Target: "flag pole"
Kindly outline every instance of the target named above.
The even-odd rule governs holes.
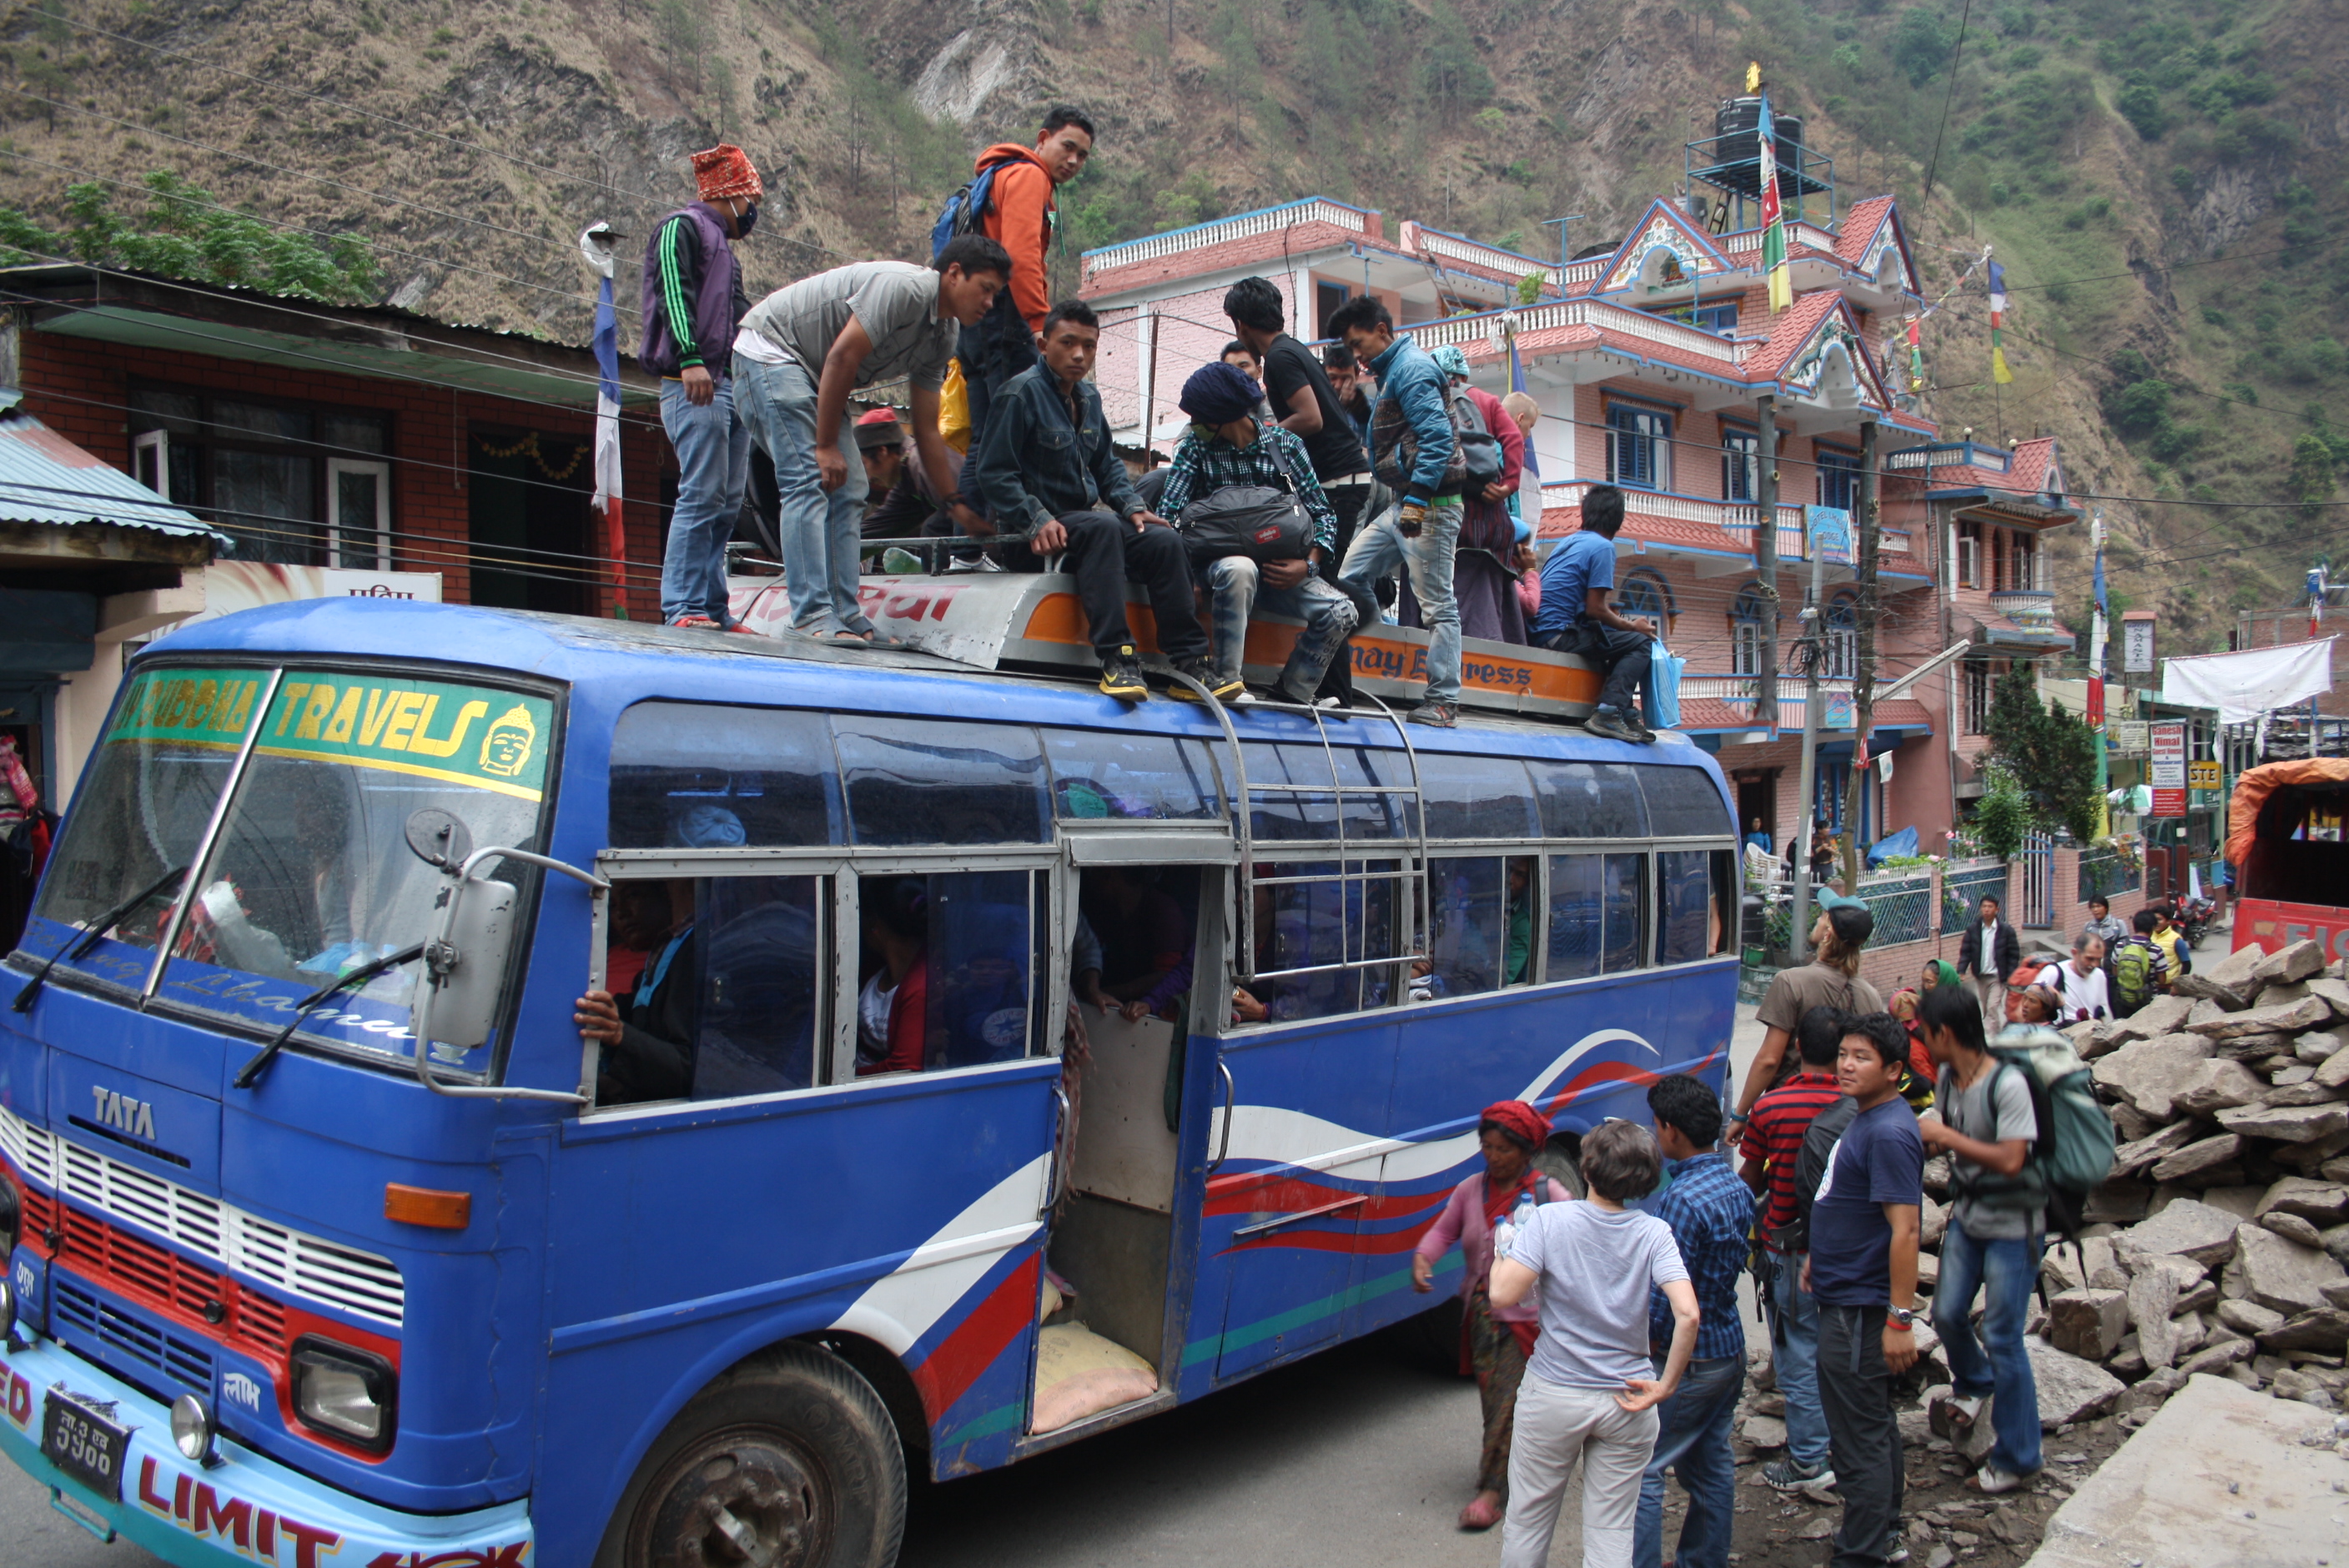
[[[580,247],[584,259],[599,278],[592,345],[599,371],[594,449],[595,492],[592,504],[604,517],[614,596],[613,619],[628,620],[623,470],[619,423],[620,394],[614,284],[615,247],[620,234],[600,221],[581,233]]]

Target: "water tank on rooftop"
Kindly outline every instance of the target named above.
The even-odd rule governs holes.
[[[1713,157],[1723,162],[1740,161],[1740,152],[1729,139],[1743,139],[1749,148],[1758,135],[1761,98],[1748,96],[1720,100],[1717,106]],[[1799,151],[1805,123],[1801,116],[1774,114],[1774,133],[1780,168],[1790,175],[1800,170]]]

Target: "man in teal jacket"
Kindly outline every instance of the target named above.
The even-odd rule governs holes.
[[[1340,576],[1364,590],[1402,565],[1408,571],[1431,641],[1427,655],[1428,680],[1423,701],[1407,717],[1413,722],[1451,728],[1456,722],[1461,677],[1461,623],[1454,588],[1454,556],[1464,514],[1460,477],[1453,471],[1457,445],[1450,413],[1448,383],[1426,353],[1408,338],[1396,335],[1388,308],[1373,296],[1361,294],[1334,311],[1325,325],[1377,378],[1381,392],[1371,412],[1371,444],[1374,472],[1402,496],[1401,504],[1363,528],[1347,552]]]

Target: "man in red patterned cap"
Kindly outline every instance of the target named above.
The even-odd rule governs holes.
[[[662,566],[662,617],[669,624],[707,629],[730,628],[724,552],[749,480],[750,430],[735,416],[729,368],[730,349],[748,304],[732,243],[752,231],[762,191],[761,180],[741,148],[725,144],[691,155],[698,200],[662,217],[647,248],[640,300],[643,320],[639,363],[662,379],[662,422],[678,459],[679,479]]]

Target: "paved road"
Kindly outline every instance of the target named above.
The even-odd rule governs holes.
[[[1300,1568],[1488,1568],[1499,1553],[1496,1535],[1463,1535],[1453,1521],[1473,1487],[1479,1430],[1475,1385],[1440,1373],[1412,1354],[1377,1338],[1320,1355],[1169,1413],[1010,1469],[941,1486],[917,1486],[901,1568],[1133,1568],[1215,1561]],[[47,1493],[14,1467],[0,1461],[0,1568],[164,1568],[159,1559],[124,1543],[107,1548],[50,1509]],[[1732,1052],[1741,1075],[1761,1037],[1744,1006]],[[1551,1560],[1578,1562],[1580,1539],[1568,1508]]]

